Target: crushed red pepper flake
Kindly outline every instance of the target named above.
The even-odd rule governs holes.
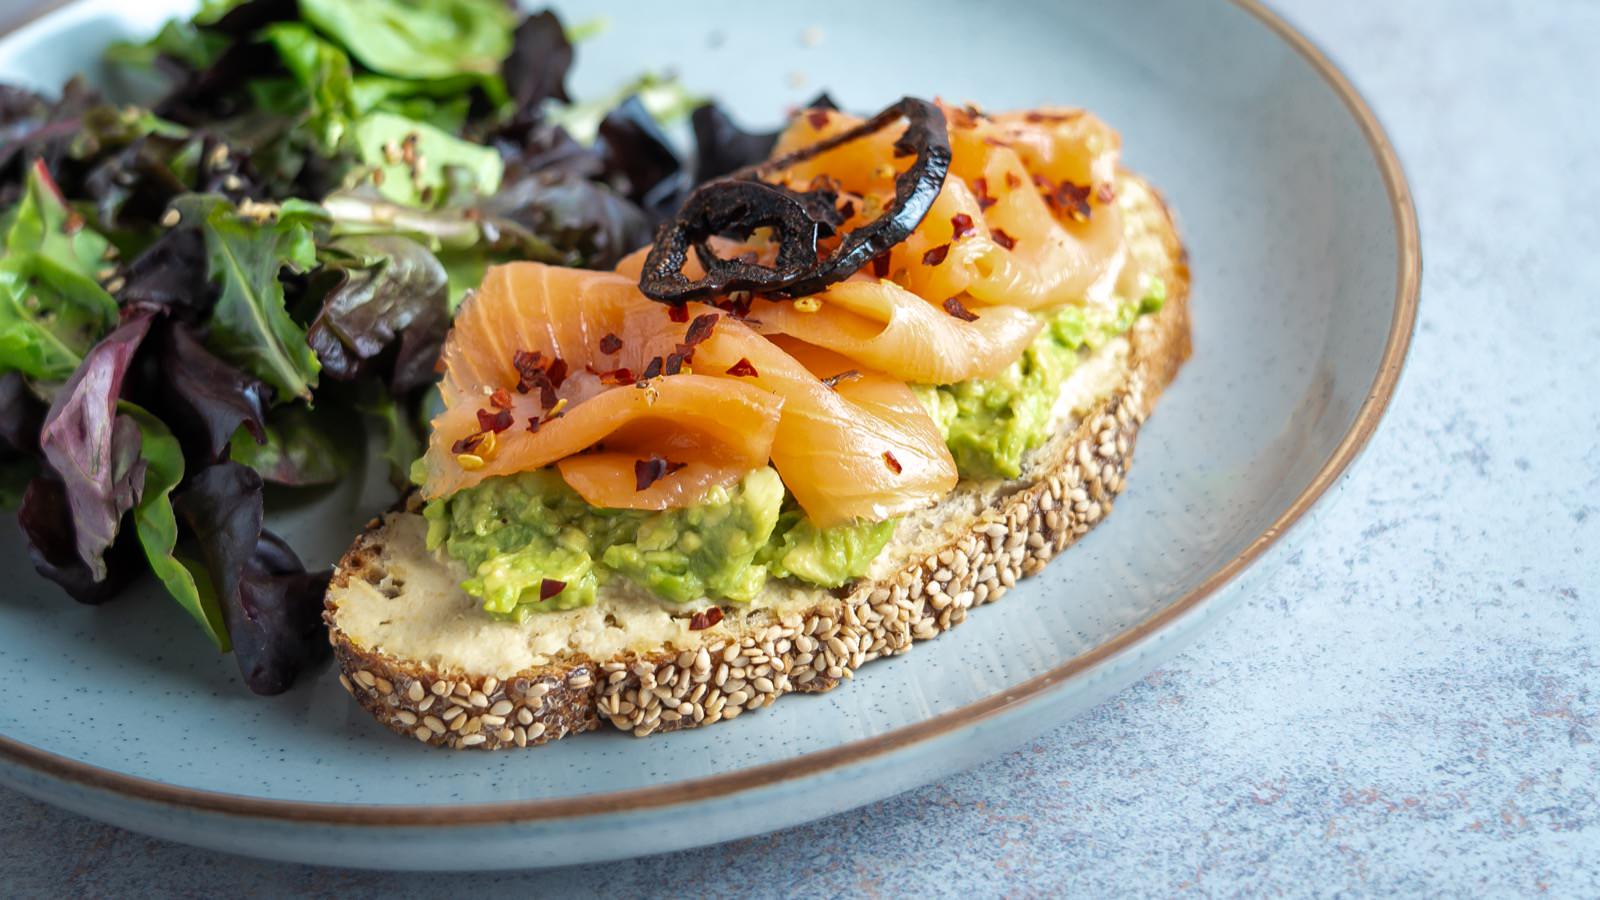
[[[567,376],[568,372],[568,365],[564,359],[556,359],[550,363],[546,370],[546,374],[553,386],[558,387],[563,383]]]
[[[514,424],[514,418],[510,410],[506,409],[491,410],[487,409],[480,409],[475,412],[481,432],[491,432],[498,433],[506,431]]]
[[[504,388],[497,388],[491,394],[489,400],[491,406],[497,409],[506,410],[510,409],[512,404],[512,399],[510,393]]]
[[[1079,110],[1066,113],[1047,113],[1035,110],[1025,114],[1025,121],[1032,123],[1056,123],[1072,121],[1082,116],[1083,112]]]
[[[691,348],[703,342],[711,337],[714,331],[717,321],[720,317],[714,313],[708,313],[697,316],[686,331],[683,343]]]
[[[657,356],[650,359],[644,370],[635,382],[637,386],[642,387],[651,380],[660,376],[664,365],[664,358]]]
[[[541,581],[539,593],[539,598],[541,602],[549,600],[564,591],[567,585],[566,582],[554,579],[545,578]]]
[[[856,212],[856,207],[854,201],[847,199],[837,208],[842,218],[846,220],[853,218]]]
[[[837,389],[838,385],[862,378],[863,376],[860,370],[850,369],[822,379],[822,383],[830,389]]]
[[[722,621],[724,614],[720,607],[713,606],[703,611],[695,613],[690,620],[689,629],[697,631],[711,627]]]
[[[1006,185],[1008,189],[1017,189],[1022,183],[1020,177],[1013,171],[1008,170],[1005,174]]]
[[[942,263],[946,259],[951,245],[947,243],[933,247],[923,254],[922,261],[924,265],[932,266],[936,266]]]
[[[881,279],[885,277],[889,274],[890,266],[891,262],[889,254],[886,252],[873,258],[871,262],[874,276]]]
[[[1095,197],[1101,204],[1109,204],[1114,202],[1116,198],[1115,189],[1111,183],[1107,182],[1101,184],[1096,188]]]
[[[485,435],[480,431],[453,442],[450,453],[455,454],[470,453],[477,449],[482,443]]]
[[[529,417],[529,423],[526,429],[529,433],[537,433],[540,429],[543,423],[540,417]]]
[[[887,450],[883,452],[882,457],[886,465],[893,473],[898,474],[903,473],[903,468],[901,464],[891,451]]]
[[[1079,222],[1089,221],[1092,210],[1089,201],[1091,190],[1090,186],[1081,186],[1068,181],[1063,181],[1058,184],[1045,176],[1036,174],[1033,178],[1035,184],[1041,188],[1043,196],[1049,206],[1059,214],[1064,214]]]
[[[670,376],[680,374],[684,363],[684,354],[681,352],[674,352],[667,355],[663,373]]]
[[[686,463],[672,461],[659,456],[653,455],[647,459],[636,460],[634,464],[634,470],[636,482],[636,491],[644,491],[660,479],[676,472],[685,467]]]
[[[1000,228],[991,229],[991,237],[997,244],[1008,250],[1014,249],[1016,240]]]
[[[669,320],[675,323],[683,323],[689,320],[687,305],[680,303],[676,303],[667,305]]]
[[[742,357],[726,370],[726,374],[737,377],[758,377],[758,372],[754,366],[748,358]]]
[[[978,316],[968,310],[957,296],[953,296],[944,301],[943,307],[948,314],[963,321],[971,322],[977,320]]]
[[[988,194],[988,183],[986,177],[979,177],[973,181],[973,187],[980,210],[985,210],[994,205],[998,201]]]
[[[820,130],[826,126],[829,122],[830,114],[828,110],[820,108],[813,108],[807,111],[806,116],[808,124],[814,129]]]
[[[951,223],[953,231],[953,238],[958,239],[974,231],[975,227],[972,219],[967,213],[956,213],[951,218]]]
[[[614,333],[608,333],[599,341],[599,348],[603,353],[610,354],[615,354],[622,348],[623,344],[621,338]]]

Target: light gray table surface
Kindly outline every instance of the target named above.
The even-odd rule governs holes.
[[[1014,753],[939,784],[790,831],[691,852],[576,869],[481,877],[397,875],[282,865],[187,848],[116,829],[0,791],[0,896],[340,896],[736,894],[1255,894],[1600,895],[1600,413],[1600,2],[1580,0],[1421,0],[1351,4],[1285,0],[1277,6],[1336,58],[1374,105],[1403,157],[1419,207],[1425,268],[1420,324],[1399,392],[1371,447],[1317,516],[1295,534],[1278,571],[1187,653],[1099,708]]]

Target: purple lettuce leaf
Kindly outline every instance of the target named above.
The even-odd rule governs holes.
[[[566,35],[564,27],[553,12],[546,10],[524,19],[514,32],[512,49],[502,65],[502,76],[516,111],[513,118],[530,120],[539,118],[542,105],[547,98],[568,102],[570,98],[565,87],[565,78],[573,63],[573,48]]]
[[[261,444],[266,441],[264,417],[272,389],[209,352],[188,326],[175,322],[166,327],[160,358],[163,377],[161,403],[162,417],[179,437],[191,462],[202,466],[226,457],[229,442],[242,427]]]
[[[103,572],[98,576],[79,555],[72,511],[63,481],[51,476],[41,475],[30,480],[23,495],[17,520],[28,540],[28,553],[36,571],[60,586],[78,602],[97,605],[112,599],[143,569],[140,548],[132,529],[124,530],[102,557]]]
[[[395,394],[403,394],[434,381],[434,370],[449,324],[447,272],[436,257],[417,241],[396,235],[352,235],[322,247],[323,277],[333,281],[308,332],[308,342],[320,360],[324,373],[335,379],[352,380],[368,375],[381,375]]]
[[[321,618],[322,602],[330,572],[306,572],[297,557],[281,539],[262,530],[263,512],[262,478],[253,470],[239,463],[223,462],[196,472],[173,505],[190,529],[202,551],[226,623],[235,658],[245,683],[257,694],[276,694],[288,689],[302,670],[325,657],[329,650]]]
[[[40,432],[40,449],[47,463],[62,482],[76,534],[76,550],[96,582],[104,579],[107,571],[102,556],[116,538],[123,515],[137,502],[143,479],[144,462],[140,457],[139,427],[132,419],[117,414],[116,406],[127,371],[150,326],[154,313],[140,310],[94,346],[66,384],[57,392]]]

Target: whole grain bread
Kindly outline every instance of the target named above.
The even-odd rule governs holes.
[[[789,588],[749,607],[726,607],[723,619],[706,627],[706,605],[670,611],[644,597],[603,595],[594,608],[522,626],[491,620],[453,585],[460,575],[425,550],[418,501],[371,523],[339,562],[327,596],[324,615],[344,686],[381,724],[426,743],[460,749],[527,747],[608,724],[640,736],[734,719],[790,693],[829,691],[871,660],[899,653],[964,621],[971,609],[992,602],[1103,520],[1124,484],[1138,430],[1190,351],[1189,280],[1186,256],[1166,206],[1152,189],[1128,175],[1120,190],[1144,223],[1129,244],[1161,273],[1169,294],[1161,311],[1141,318],[1127,336],[1102,348],[1063,389],[1080,392],[1054,437],[1027,457],[1020,477],[1007,481],[965,482],[936,507],[906,519],[870,576],[839,590]]]

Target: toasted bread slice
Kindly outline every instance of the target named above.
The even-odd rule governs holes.
[[[1167,303],[1082,363],[1061,390],[1055,437],[1027,456],[1021,477],[1004,481],[965,481],[938,505],[906,517],[867,578],[835,591],[776,583],[748,607],[727,607],[720,623],[696,629],[694,617],[706,604],[673,609],[625,587],[605,586],[594,606],[534,616],[522,624],[489,618],[457,585],[465,574],[425,547],[426,528],[414,495],[405,509],[375,520],[344,555],[330,585],[324,614],[345,688],[383,725],[427,743],[462,749],[526,747],[609,724],[641,736],[732,719],[789,693],[828,691],[870,660],[899,653],[963,621],[972,608],[995,600],[1105,518],[1124,483],[1138,429],[1190,351],[1187,260],[1168,211],[1155,191],[1128,175],[1121,188],[1130,223],[1130,249],[1166,279]]]

